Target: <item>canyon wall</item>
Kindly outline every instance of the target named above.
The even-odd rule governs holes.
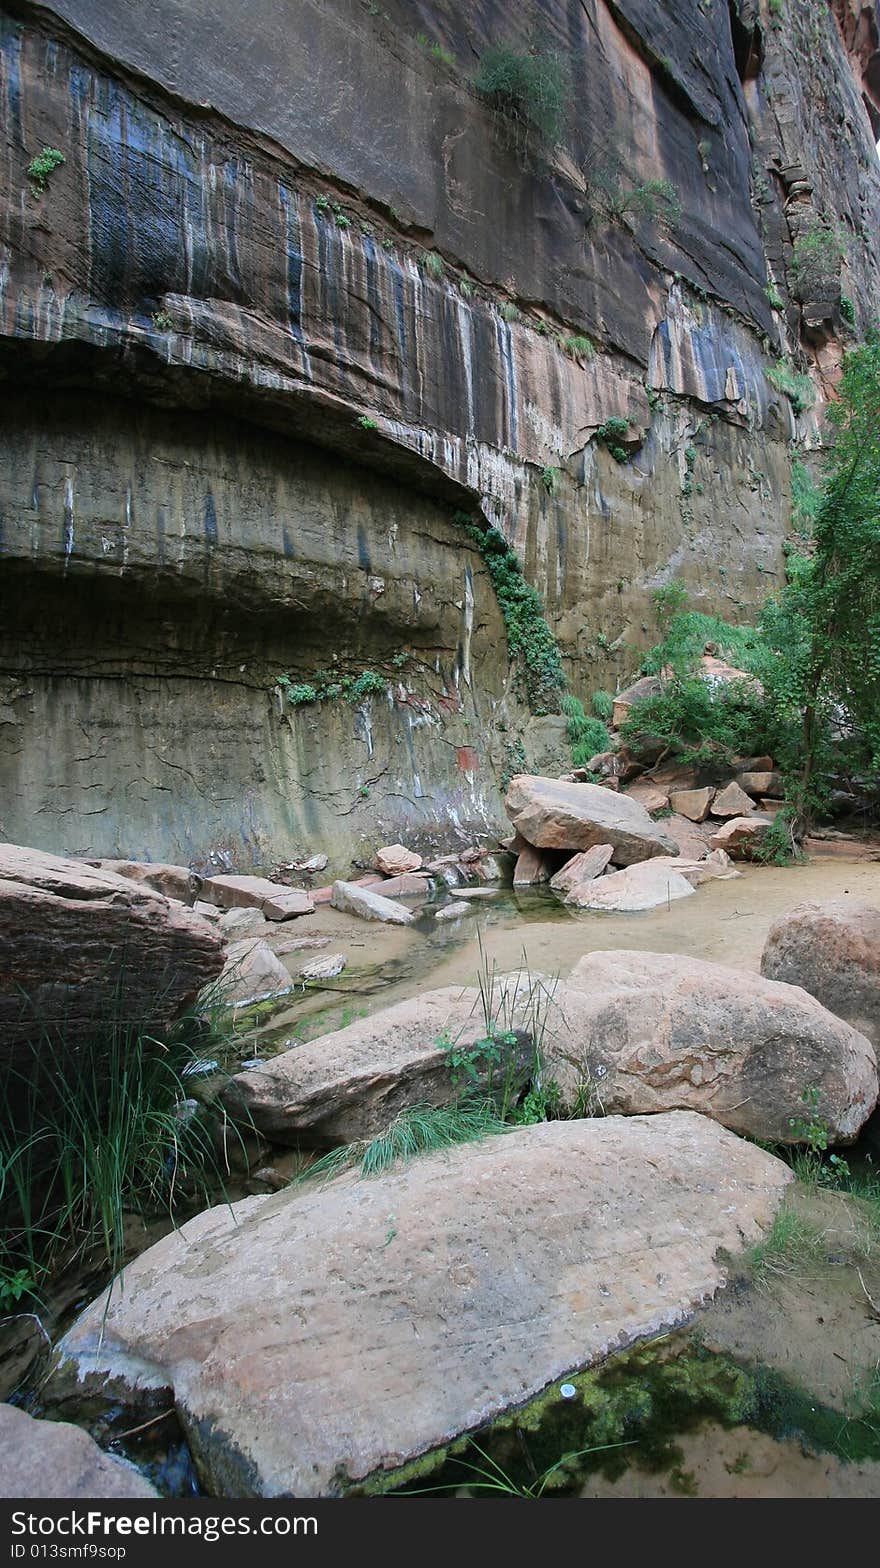
[[[464,519],[497,525],[543,598],[572,690],[582,697],[624,681],[655,634],[651,592],[676,576],[697,606],[745,621],[781,574],[789,521],[791,442],[813,445],[844,346],[880,306],[877,10],[854,0],[592,0],[514,5],[492,0],[252,0],[162,0],[147,9],[61,0],[5,7],[0,17],[0,399],[0,832],[47,849],[262,866],[322,847],[341,871],[393,836],[443,846],[495,830],[502,820],[499,785],[515,766],[559,763],[562,720],[528,711],[486,565]],[[473,85],[482,54],[499,41],[524,51],[536,40],[566,61],[570,101],[560,145],[524,152]],[[798,239],[829,228],[840,245],[839,276],[807,289],[797,271]],[[626,199],[659,179],[673,185],[678,210],[659,222]],[[786,397],[765,374],[780,359],[812,382],[817,400]],[[318,703],[289,701],[293,686],[348,687]],[[41,182],[27,168],[44,147],[64,156]],[[610,417],[628,422],[616,444],[596,436]],[[382,679],[375,695],[352,684],[366,671]]]

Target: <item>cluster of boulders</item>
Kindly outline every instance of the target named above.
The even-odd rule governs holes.
[[[618,734],[635,704],[658,694],[663,688],[659,677],[642,677],[614,699],[611,724],[612,748],[590,758],[586,765],[563,776],[566,782],[581,782],[598,778],[602,788],[615,792],[624,791],[654,816],[663,815],[665,830],[673,837],[682,832],[693,846],[694,838],[686,824],[704,829],[697,837],[704,840],[710,850],[721,849],[736,859],[750,859],[784,804],[784,779],[770,755],[735,758],[730,777],[720,784],[708,781],[704,770],[664,761],[666,749],[659,741],[653,749],[647,736],[638,758]],[[706,653],[700,662],[701,677],[711,686],[745,682],[760,690],[753,677]]]
[[[675,822],[653,821],[646,804],[632,795],[615,793],[593,783],[520,775],[511,780],[505,807],[516,832],[507,846],[516,857],[513,872],[514,888],[548,884],[570,907],[598,911],[637,911],[661,906],[688,896],[706,879],[738,875],[723,847],[713,848],[689,820],[686,833],[675,833]]]
[[[804,1086],[830,1143],[851,1141],[877,1101],[877,1060],[870,1040],[799,985],[767,976],[780,969],[828,993],[880,1034],[880,912],[843,904],[798,907],[770,931],[761,977],[675,955],[617,951],[588,954],[563,983],[526,972],[496,978],[493,1005],[503,1051],[490,1065],[515,1092],[552,1081],[571,1119],[540,1123],[436,1153],[367,1178],[356,1170],[209,1210],[167,1236],[129,1266],[125,1291],[106,1294],[84,1311],[61,1343],[43,1396],[58,1411],[84,1396],[121,1406],[133,1423],[173,1404],[184,1423],[204,1485],[219,1495],[338,1495],[372,1488],[534,1397],[567,1398],[561,1383],[621,1346],[674,1328],[725,1281],[722,1258],[757,1240],[770,1224],[792,1175],[788,1166],[750,1140],[803,1141]],[[449,1041],[478,1053],[477,1093],[493,1092],[488,1057],[477,1052],[489,1021],[479,991],[430,991],[237,1076],[223,1095],[276,1144],[332,1145],[372,1138],[408,1108],[451,1103],[460,1090],[450,1069]]]

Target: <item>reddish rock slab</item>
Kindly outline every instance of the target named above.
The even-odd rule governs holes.
[[[763,796],[780,797],[783,793],[784,783],[781,773],[771,770],[750,770],[737,773],[736,782],[743,791],[751,797],[756,798]]]
[[[558,854],[543,852],[526,842],[518,855],[513,874],[513,886],[518,887],[540,885],[550,881],[558,864]]]
[[[550,886],[556,892],[567,895],[576,894],[589,883],[602,875],[611,859],[613,851],[611,844],[595,845],[590,849],[574,855],[550,880]]]
[[[712,833],[709,841],[711,849],[722,849],[735,859],[749,859],[762,841],[772,823],[773,818],[755,813],[752,817],[734,817]]]
[[[400,844],[393,844],[379,849],[376,853],[374,864],[379,871],[392,878],[419,871],[423,865],[423,857]]]
[[[0,1050],[4,1055],[33,1044],[35,1015],[69,1045],[90,1044],[103,1024],[120,1017],[134,1020],[145,1034],[161,1034],[223,968],[223,940],[213,925],[180,904],[138,883],[87,864],[21,846],[0,843]]]
[[[222,874],[205,879],[200,890],[202,897],[218,904],[222,909],[241,908],[253,908],[259,910],[270,920],[285,920],[313,912],[314,902],[312,894],[304,891],[287,888],[268,879],[249,875],[230,875]]]

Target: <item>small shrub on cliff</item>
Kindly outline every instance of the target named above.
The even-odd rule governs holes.
[[[521,52],[506,44],[491,46],[483,56],[474,83],[476,90],[491,107],[507,129],[514,147],[524,162],[539,146],[551,146],[560,139],[570,95],[567,71],[561,55],[543,50]]]
[[[795,240],[790,267],[790,278],[793,296],[803,302],[815,299],[838,299],[840,292],[840,266],[846,252],[840,234],[835,227],[816,221]]]
[[[808,375],[797,372],[784,361],[780,360],[766,372],[767,380],[779,391],[787,396],[796,415],[804,413],[814,404],[816,395],[814,384]]]
[[[40,153],[32,160],[27,169],[27,176],[30,181],[32,193],[36,199],[45,192],[49,178],[56,168],[66,163],[65,156],[58,149],[50,147],[43,147]]]
[[[629,451],[620,444],[627,438],[629,431],[629,421],[617,416],[612,416],[596,429],[596,439],[605,447],[617,462],[623,464],[629,460]]]

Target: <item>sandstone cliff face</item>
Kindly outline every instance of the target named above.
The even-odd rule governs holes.
[[[791,248],[815,221],[833,220],[847,240],[842,285],[860,323],[878,308],[880,173],[870,126],[877,99],[876,10],[852,0],[787,0],[781,17],[753,0],[592,0],[511,7],[447,0],[399,2],[167,0],[130,12],[89,0],[8,7],[0,22],[0,96],[6,140],[0,167],[0,374],[4,375],[0,512],[0,822],[6,835],[55,849],[261,863],[314,846],[333,850],[338,868],[381,835],[438,838],[438,822],[470,835],[500,820],[499,780],[537,733],[510,679],[502,620],[483,561],[452,514],[479,510],[505,532],[546,604],[573,689],[583,695],[630,672],[652,631],[651,589],[679,575],[702,606],[743,619],[780,572],[789,505],[789,439],[815,432],[816,411],[798,418],[764,375],[773,358],[803,349],[820,392],[832,383],[845,330],[840,297],[796,299]],[[471,81],[487,44],[539,35],[571,59],[572,95],[564,148],[524,170]],[[664,177],[676,185],[682,216],[669,227],[596,218],[590,172],[610,147],[627,185]],[[384,675],[391,695],[293,709],[276,680],[310,681],[316,670]],[[610,415],[629,419],[629,462],[618,465],[595,435]],[[38,198],[28,188],[27,165],[47,145],[65,155]]]

